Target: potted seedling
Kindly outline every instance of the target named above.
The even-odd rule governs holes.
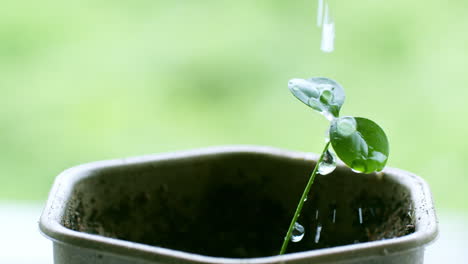
[[[304,227],[297,222],[302,210],[303,206],[307,199],[311,188],[317,174],[327,175],[333,172],[336,167],[336,157],[330,149],[330,145],[332,145],[340,159],[355,172],[360,173],[368,173],[379,172],[383,170],[387,162],[389,153],[389,145],[387,137],[383,130],[374,122],[366,118],[346,116],[347,117],[339,117],[340,110],[345,100],[345,95],[344,90],[341,85],[331,79],[318,77],[309,80],[301,79],[294,79],[289,81],[288,85],[290,90],[296,98],[311,108],[319,112],[330,121],[330,125],[327,131],[326,144],[311,175],[299,202],[281,248],[280,255],[285,253],[290,240],[297,242],[301,240],[304,232]],[[362,223],[362,208],[358,208],[360,220]],[[316,231],[317,237],[321,232],[321,227]],[[333,217],[336,218],[336,209],[334,209]],[[410,222],[408,226],[413,226]]]
[[[424,246],[435,238],[437,231],[436,219],[428,186],[422,179],[408,172],[385,167],[389,152],[387,137],[378,125],[366,118],[338,117],[345,98],[343,88],[337,83],[327,78],[313,78],[308,80],[296,79],[289,82],[289,88],[298,99],[324,115],[330,122],[330,128],[323,152],[318,156],[266,147],[248,146],[228,146],[91,163],[69,169],[57,177],[40,221],[40,231],[53,240],[55,264],[96,263],[137,263],[160,264],[173,263],[228,264],[312,263],[316,264],[335,263],[391,263],[408,264],[423,263]],[[331,146],[342,161],[338,162]]]

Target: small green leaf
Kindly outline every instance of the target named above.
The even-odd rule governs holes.
[[[321,113],[330,120],[339,116],[339,112],[345,100],[345,95],[343,87],[335,81],[327,78],[319,77],[307,79],[293,79],[289,81],[288,86],[293,95],[305,104]]]
[[[383,170],[387,162],[389,153],[389,145],[387,137],[384,131],[374,122],[368,119],[359,117],[343,117],[332,120],[330,130],[330,138],[333,148],[340,159],[347,165],[354,170],[364,173],[370,173]]]

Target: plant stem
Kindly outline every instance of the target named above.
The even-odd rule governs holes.
[[[322,153],[319,158],[313,171],[306,186],[302,195],[300,199],[294,215],[286,235],[283,242],[279,255],[281,255],[285,253],[287,249],[287,247],[291,238],[294,227],[301,213],[303,206],[313,184],[319,167],[319,165],[322,161],[326,152],[328,149],[330,145],[330,141],[328,141]]]

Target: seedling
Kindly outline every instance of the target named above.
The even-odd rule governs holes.
[[[279,254],[281,255],[285,253],[290,239],[294,242],[300,241],[304,235],[304,228],[297,221],[307,198],[317,173],[324,175],[331,173],[336,167],[336,160],[334,155],[329,148],[331,145],[339,158],[349,167],[355,172],[364,173],[370,173],[383,170],[387,162],[389,153],[389,146],[387,137],[383,130],[374,122],[366,118],[349,116],[339,117],[340,111],[345,99],[345,95],[343,87],[335,81],[327,78],[312,78],[310,79],[293,79],[289,81],[288,86],[295,97],[308,106],[324,115],[330,123],[325,147],[320,156],[301,197],[286,235]]]

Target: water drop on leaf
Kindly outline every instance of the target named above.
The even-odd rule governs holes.
[[[324,90],[321,95],[320,98],[320,102],[326,105],[328,105],[332,104],[333,96],[333,95],[332,91],[328,90]]]
[[[354,172],[359,173],[367,171],[367,169],[366,162],[362,160],[358,159],[353,161],[350,167]]]
[[[345,117],[338,119],[336,123],[337,131],[341,136],[346,137],[347,137],[355,133],[357,126],[356,121],[354,118],[350,117]]]
[[[305,104],[324,115],[330,121],[337,117],[345,99],[345,95],[343,87],[335,81],[327,78],[319,77],[308,79],[293,79],[288,82],[288,87],[295,97]]]

